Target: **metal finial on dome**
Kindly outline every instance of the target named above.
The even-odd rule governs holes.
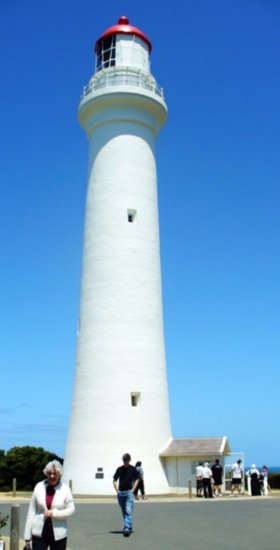
[[[118,21],[119,24],[124,25],[129,24],[129,19],[125,16],[121,16]]]

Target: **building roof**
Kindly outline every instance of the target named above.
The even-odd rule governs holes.
[[[230,454],[230,449],[227,437],[221,437],[219,438],[198,438],[176,439],[171,439],[165,448],[160,453],[160,457],[192,457],[215,456],[220,456]]]
[[[121,16],[118,21],[118,24],[111,27],[105,31],[97,41],[95,49],[96,50],[99,43],[103,40],[113,35],[120,34],[125,34],[136,35],[146,43],[151,53],[152,47],[151,42],[144,32],[133,26],[129,24],[129,19],[125,16]]]

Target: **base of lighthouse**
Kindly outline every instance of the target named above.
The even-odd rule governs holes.
[[[67,461],[67,466],[64,472],[64,481],[71,484],[74,495],[95,495],[106,496],[115,495],[115,491],[113,487],[113,476],[117,467],[122,464],[122,457],[123,451],[130,451],[132,464],[136,463],[138,459],[142,460],[142,466],[144,470],[144,475],[145,487],[147,494],[159,495],[169,493],[170,489],[166,475],[165,466],[164,461],[157,456],[143,456],[143,453],[137,452],[137,449],[123,447],[118,456],[106,456],[100,457],[100,460],[93,458],[88,465],[89,470],[80,470],[76,467],[79,463],[79,451],[77,448],[77,458],[72,453],[73,463]]]

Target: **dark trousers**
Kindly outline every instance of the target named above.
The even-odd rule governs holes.
[[[203,482],[203,480],[199,478],[199,479],[196,480],[196,488],[197,496],[202,496]]]
[[[135,496],[137,496],[139,489],[141,494],[143,497],[145,494],[144,486],[144,482],[143,479],[140,479],[137,487],[136,488],[134,492]]]
[[[48,541],[40,537],[32,536],[32,550],[47,550],[48,548],[51,550],[66,550],[66,548],[67,538],[66,538],[56,541],[53,539]]]
[[[213,497],[212,490],[211,480],[208,478],[203,478],[203,482],[204,496],[206,498],[211,498]]]

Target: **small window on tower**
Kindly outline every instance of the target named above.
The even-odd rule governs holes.
[[[136,407],[139,406],[140,397],[140,393],[138,392],[132,392],[131,395],[131,403],[132,407]]]
[[[127,218],[129,223],[133,223],[135,220],[136,214],[136,210],[130,209],[128,209],[127,214]]]
[[[102,467],[98,467],[95,476],[96,479],[103,479],[104,477],[103,469]]]

